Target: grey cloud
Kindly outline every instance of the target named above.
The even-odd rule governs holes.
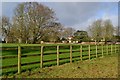
[[[90,19],[94,17],[98,17],[102,18],[104,17],[103,14],[107,14],[111,16],[114,14],[116,17],[117,9],[118,5],[114,2],[43,2],[41,3],[51,8],[55,11],[56,15],[56,16],[63,25],[73,27],[76,29],[87,29],[83,26],[86,26],[86,23],[88,26],[88,23],[92,22],[88,20],[92,20]],[[3,3],[2,6],[2,11],[3,15],[6,15],[12,17],[13,15],[13,11],[15,8],[19,3],[19,2],[11,2],[7,3]],[[114,21],[115,24],[116,21]],[[114,18],[110,18],[112,19]],[[115,17],[114,19],[115,20]]]
[[[57,15],[56,15],[62,23],[66,24],[67,25],[71,25],[75,24],[79,22],[85,22],[83,21],[89,18],[97,13],[99,7],[97,7],[101,4],[97,3],[85,3],[81,2],[77,3],[73,3],[67,2],[68,3],[63,2],[65,3],[49,3],[49,6],[52,7],[53,7],[53,8],[55,11]],[[51,4],[52,6],[50,6]]]
[[[56,13],[56,15],[61,23],[62,23],[67,26],[71,26],[75,25],[80,24],[81,26],[81,24],[86,22],[91,18],[95,16],[100,16],[101,12],[107,13],[109,14],[111,10],[112,9],[117,6],[117,5],[112,2],[113,3],[107,2],[109,3],[101,2],[60,2],[56,3],[58,2],[55,2],[51,3],[42,3],[44,4],[52,8],[53,8]],[[79,25],[77,27],[75,26],[74,27],[78,28]]]

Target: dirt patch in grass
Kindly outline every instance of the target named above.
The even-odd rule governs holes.
[[[118,61],[117,56],[107,56],[107,57],[92,59],[91,61],[87,60],[83,61],[79,61],[72,63],[73,64],[68,63],[58,66],[46,67],[42,69],[38,68],[31,71],[27,71],[20,74],[22,75],[15,74],[11,76],[2,76],[5,77],[9,77],[13,78],[11,77],[18,78],[117,78],[118,72]]]

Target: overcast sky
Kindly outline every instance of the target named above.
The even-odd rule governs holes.
[[[118,24],[118,3],[116,2],[42,2],[41,4],[48,6],[50,8],[51,8],[55,11],[56,15],[56,16],[63,25],[67,27],[72,27],[78,30],[87,30],[87,28],[94,20],[99,19],[111,19],[112,22],[114,26],[117,26]],[[20,2],[3,2],[2,5],[2,15],[9,16],[7,17],[12,17],[14,13],[13,12],[15,8]]]

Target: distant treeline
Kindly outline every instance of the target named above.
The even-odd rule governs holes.
[[[85,42],[90,41],[96,41],[98,42],[103,41],[107,42],[108,41],[120,41],[119,28],[120,27],[117,27],[113,26],[112,22],[108,19],[109,20],[102,20],[100,19],[93,22],[92,25],[89,26],[87,31],[75,30],[74,28],[68,27],[63,26],[58,20],[58,18],[56,18],[54,10],[49,8],[49,7],[43,5],[36,2],[23,2],[25,3],[21,3],[15,8],[14,13],[14,15],[12,19],[11,19],[12,21],[9,20],[9,17],[5,16],[2,16],[2,23],[1,21],[2,26],[0,27],[2,31],[2,36],[5,37],[3,43],[4,41],[7,43],[40,43],[41,41],[50,42],[54,42],[71,41]],[[71,39],[68,38],[71,37]]]

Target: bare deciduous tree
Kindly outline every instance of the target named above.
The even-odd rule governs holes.
[[[62,38],[66,38],[66,39],[71,36],[73,36],[73,35],[75,31],[75,29],[70,27],[67,27],[66,29],[65,27],[62,33]]]
[[[10,33],[11,25],[8,17],[4,16],[2,18],[2,24],[1,28],[2,36],[6,37],[5,38],[6,43],[8,43],[8,39],[10,35]]]
[[[52,22],[51,26],[48,26],[48,27],[44,29],[44,35],[42,39],[45,41],[55,42],[60,40],[61,34],[62,29],[63,29],[62,25],[59,23],[54,22],[53,24]]]
[[[44,37],[43,32],[44,28],[50,24],[51,22],[55,21],[54,14],[53,10],[48,8],[49,7],[43,6],[43,5],[36,2],[26,2],[28,3],[23,3],[19,4],[15,11],[14,21],[15,33],[17,32],[19,34],[15,34],[18,39],[20,40],[18,41],[23,41],[27,43],[29,39],[30,42],[31,40],[31,43],[35,43],[40,40],[43,35]]]
[[[97,42],[101,40],[102,36],[102,20],[97,20],[93,22],[92,25],[89,26],[89,31],[93,39],[97,41]]]
[[[108,40],[112,39],[114,31],[114,28],[111,21],[110,20],[106,20],[104,21],[100,19],[95,21],[92,23],[93,24],[89,26],[89,34],[91,35],[93,39],[99,42],[100,41],[103,39],[105,42],[105,44]]]
[[[111,40],[113,38],[114,28],[111,21],[109,20],[105,20],[104,23],[102,32],[102,36],[105,41],[105,43],[109,40]]]

